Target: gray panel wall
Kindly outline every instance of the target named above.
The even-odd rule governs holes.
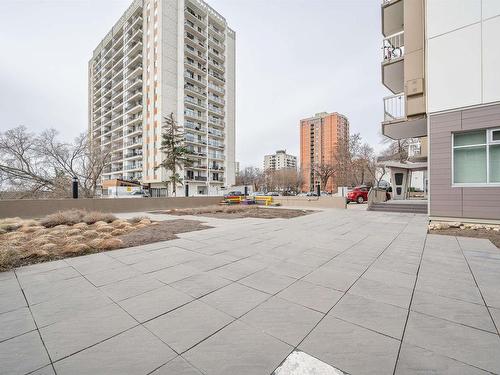
[[[481,188],[459,187],[452,187],[452,132],[500,127],[500,104],[485,107],[435,115],[430,115],[430,157],[429,161],[430,169],[430,216],[478,219],[500,219],[500,187],[485,187]]]
[[[59,211],[74,209],[97,210],[96,211],[117,213],[126,212],[141,212],[155,210],[182,208],[193,208],[213,205],[217,205],[222,199],[222,197],[171,197],[167,198],[131,198],[87,199],[62,199],[14,200],[0,200],[0,218],[10,217],[33,218],[41,217]]]

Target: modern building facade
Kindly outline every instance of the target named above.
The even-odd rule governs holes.
[[[382,29],[384,36],[384,57],[382,65],[382,81],[396,96],[384,99],[384,121],[382,125],[383,134],[394,139],[428,137],[429,199],[429,214],[431,218],[486,220],[500,220],[500,49],[497,44],[500,39],[500,2],[492,0],[457,0],[450,2],[435,0],[389,0],[382,3]]]
[[[315,191],[321,183],[319,176],[315,171],[315,166],[322,165],[335,164],[338,156],[339,148],[347,144],[349,137],[349,122],[346,116],[338,113],[329,113],[323,112],[300,121],[300,165],[303,183],[302,188],[303,192]],[[326,185],[325,190],[329,192],[336,192],[338,185],[334,178],[330,178]]]
[[[95,146],[111,152],[109,163],[102,176],[102,186],[112,185],[121,180],[136,181],[151,190],[154,196],[167,194],[165,182],[170,178],[165,170],[156,168],[164,158],[160,149],[165,117],[173,115],[185,136],[185,144],[193,154],[193,164],[180,172],[188,195],[214,195],[223,187],[234,185],[235,179],[235,32],[229,28],[225,19],[206,3],[200,0],[135,0],[94,51],[89,64],[89,131]]]
[[[265,171],[268,170],[295,169],[297,168],[297,157],[293,155],[287,154],[286,150],[279,150],[274,154],[264,156],[264,162],[263,167]]]

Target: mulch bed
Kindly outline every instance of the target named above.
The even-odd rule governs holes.
[[[152,243],[177,239],[176,234],[196,231],[213,228],[195,220],[191,220],[180,219],[176,220],[162,221],[155,225],[142,228],[126,234],[116,237],[123,241],[123,245],[119,248],[124,248],[138,246]]]
[[[429,231],[430,234],[446,235],[452,236],[478,238],[487,239],[491,241],[496,247],[500,249],[500,233],[492,230],[476,229],[477,230],[471,229],[449,228],[448,229],[430,230]]]
[[[304,216],[316,212],[312,210],[290,209],[266,208],[261,208],[253,207],[247,209],[239,210],[235,212],[203,212],[203,210],[198,210],[196,213],[189,209],[183,210],[183,209],[149,212],[152,214],[165,214],[181,216],[189,216],[187,215],[227,219],[255,218],[268,219],[273,219],[280,218],[289,219]]]

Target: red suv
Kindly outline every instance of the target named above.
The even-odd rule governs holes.
[[[359,186],[352,189],[352,190],[347,193],[347,203],[354,202],[360,204],[368,200],[368,193],[369,189],[365,186]]]

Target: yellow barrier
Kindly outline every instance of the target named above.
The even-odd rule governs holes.
[[[263,202],[265,206],[268,206],[272,204],[273,202],[273,197],[271,196],[255,196],[254,198],[257,203]]]
[[[237,196],[232,196],[224,199],[225,202],[233,204],[240,204],[243,199],[243,197]]]

